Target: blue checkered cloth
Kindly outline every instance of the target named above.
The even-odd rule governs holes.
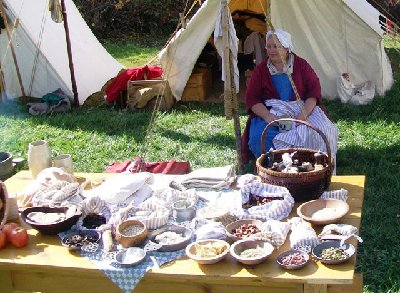
[[[132,292],[135,287],[146,273],[151,268],[160,266],[164,264],[177,259],[185,255],[185,249],[172,252],[156,252],[158,251],[148,252],[144,261],[132,267],[123,267],[117,264],[110,264],[110,261],[104,258],[104,253],[100,250],[95,253],[88,253],[80,251],[81,255],[87,258],[100,270],[118,286],[124,292]]]
[[[153,268],[156,268],[164,264],[180,258],[185,255],[185,249],[177,250],[179,251],[168,252],[148,251],[144,260],[138,264],[131,267],[122,266],[115,262],[113,262],[113,258],[108,254],[103,251],[101,245],[97,251],[92,253],[79,250],[78,253],[89,260],[123,291],[128,293],[132,292],[135,287],[146,273],[148,271]],[[70,231],[59,234],[60,240],[72,231]]]

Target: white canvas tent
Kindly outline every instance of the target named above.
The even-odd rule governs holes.
[[[52,20],[48,8],[49,0],[3,0],[8,18],[15,27],[11,27],[12,39],[25,91],[28,96],[40,97],[59,88],[69,95],[73,97],[65,34],[63,23],[57,23]],[[79,99],[81,105],[91,94],[100,90],[107,80],[116,76],[123,66],[110,55],[98,41],[83,19],[72,0],[65,0],[66,10],[67,11],[73,61]],[[8,99],[21,96],[21,89],[17,77],[6,31],[2,30],[0,37],[0,48],[1,66],[4,77],[4,87],[2,96]]]
[[[390,62],[384,50],[382,37],[384,33],[379,24],[379,17],[380,13],[365,0],[263,0],[259,1],[237,0],[230,0],[229,5],[231,12],[242,11],[260,14],[270,14],[272,23],[275,27],[283,28],[291,33],[295,52],[304,58],[313,66],[321,81],[323,96],[328,99],[333,99],[337,97],[336,81],[342,73],[349,72],[354,83],[370,80],[375,83],[377,95],[382,95],[391,87],[393,80]],[[197,60],[210,35],[214,30],[216,15],[220,0],[207,0],[189,22],[185,30],[180,30],[164,50],[159,55],[165,75],[169,82],[172,92],[176,98],[180,100],[183,90]]]

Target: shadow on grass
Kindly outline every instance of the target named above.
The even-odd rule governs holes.
[[[364,284],[373,292],[398,292],[399,288],[393,288],[400,285],[400,267],[397,262],[400,256],[400,240],[399,236],[400,230],[400,184],[398,178],[398,172],[400,169],[400,143],[381,149],[372,149],[360,147],[345,147],[339,150],[337,155],[338,175],[366,175],[366,181],[362,220],[361,227],[361,236],[365,241],[358,246],[359,250],[357,256],[357,270],[363,273],[364,279]]]

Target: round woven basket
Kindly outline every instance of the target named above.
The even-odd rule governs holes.
[[[116,233],[116,240],[125,248],[142,245],[146,239],[148,232],[147,228],[146,227],[143,222],[136,220],[127,220],[122,222],[117,226]],[[141,231],[136,234],[132,235],[125,235],[124,236],[123,231],[127,228],[131,226],[139,226],[143,228]]]
[[[0,231],[5,223],[6,223],[8,214],[8,196],[7,191],[5,185],[1,180],[0,183]]]
[[[283,118],[273,121],[266,126],[262,134],[261,143],[261,155],[256,162],[257,172],[260,177],[262,182],[274,185],[286,187],[293,197],[296,202],[303,202],[319,198],[328,187],[330,183],[334,166],[334,164],[329,143],[325,135],[318,129],[307,122],[290,118]],[[268,128],[280,121],[289,121],[304,124],[318,133],[322,138],[326,146],[327,154],[323,152],[322,161],[323,168],[319,170],[315,170],[307,172],[293,173],[284,173],[267,168],[270,159],[266,153],[265,155],[265,138]],[[282,162],[282,154],[296,152],[292,159],[297,159],[300,163],[305,162],[310,162],[315,165],[315,159],[314,154],[319,151],[306,148],[286,148],[286,149],[273,150],[273,162]]]

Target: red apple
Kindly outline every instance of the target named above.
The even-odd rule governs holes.
[[[19,248],[26,246],[28,243],[28,234],[26,230],[22,228],[19,227],[11,231],[10,236],[10,241],[13,246]]]
[[[3,227],[2,231],[6,234],[7,240],[9,243],[10,241],[10,235],[12,230],[14,230],[19,227],[19,225],[13,222],[12,222],[5,224]]]

